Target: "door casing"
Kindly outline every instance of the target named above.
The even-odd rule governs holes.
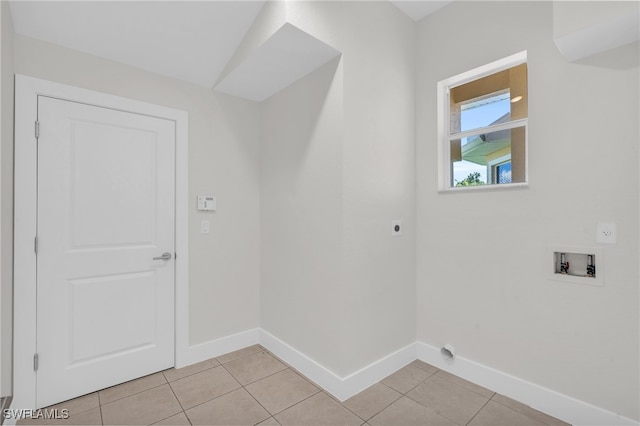
[[[36,405],[36,384],[37,376],[34,370],[34,355],[36,351],[36,266],[35,239],[37,232],[37,142],[35,134],[35,125],[37,118],[37,99],[40,95],[175,121],[176,137],[176,191],[175,240],[177,257],[175,262],[175,349],[174,360],[176,368],[187,365],[189,344],[188,301],[188,267],[189,263],[188,242],[188,113],[183,111],[21,75],[15,75],[15,136],[14,261],[13,386],[13,408],[33,409]]]

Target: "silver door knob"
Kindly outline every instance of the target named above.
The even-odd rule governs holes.
[[[159,257],[153,257],[153,260],[162,260],[167,261],[171,259],[172,257],[172,256],[169,252],[165,252]]]

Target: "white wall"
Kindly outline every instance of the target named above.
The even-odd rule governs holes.
[[[553,8],[551,2],[455,2],[419,23],[417,90],[418,264],[418,340],[440,347],[448,342],[464,357],[622,415],[639,420],[639,301],[638,274],[639,190],[638,159],[639,73],[637,64],[613,67],[605,63],[569,64],[559,53],[553,43]],[[529,189],[447,194],[437,193],[436,85],[438,81],[525,49],[528,53],[529,101]],[[604,247],[604,263],[598,263],[598,273],[604,274],[604,288],[549,281],[550,255],[546,248],[551,244]],[[617,222],[619,239],[616,245],[598,245],[595,240],[597,222]]]
[[[160,76],[111,61],[17,35],[15,39],[15,69],[18,73],[184,110],[189,113],[189,168],[190,222],[189,249],[190,341],[192,345],[258,327],[259,265],[259,108],[253,103],[213,93],[208,89]],[[218,210],[214,213],[197,213],[196,208],[196,194],[212,194],[218,197]],[[199,234],[202,219],[211,220],[211,234]]]
[[[335,372],[342,366],[341,337],[343,333],[340,292],[343,284],[342,271],[342,191],[343,147],[342,66],[338,58],[264,102],[261,171],[261,327]]]
[[[291,2],[286,5],[286,20],[343,53],[340,62],[333,62],[264,102],[264,138],[262,156],[262,246],[261,319],[263,328],[341,376],[345,376],[413,342],[415,337],[414,56],[415,27],[412,21],[388,2]],[[392,219],[401,219],[405,228],[402,237],[391,237]]]
[[[341,295],[345,318],[345,370],[350,373],[414,341],[416,336],[415,271],[416,259],[415,177],[415,24],[388,2],[352,3],[343,10],[331,11],[337,16],[344,15],[347,19],[342,20],[340,48],[345,57],[344,104],[345,114],[344,179],[344,287]],[[391,236],[392,220],[402,220],[402,236]]]
[[[13,104],[14,82],[14,55],[13,50],[14,30],[8,2],[4,1],[0,3],[0,191],[1,195],[0,200],[0,396],[12,395],[12,276],[13,248]]]

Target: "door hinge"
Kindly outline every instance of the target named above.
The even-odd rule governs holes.
[[[37,256],[38,253],[38,239],[37,235],[34,239],[34,251]]]
[[[40,125],[39,121],[35,121],[35,135],[36,139],[38,139],[40,135]]]
[[[33,358],[33,363],[34,371],[38,371],[39,363],[39,355],[36,353]]]
[[[174,253],[174,260],[177,259],[177,253]]]

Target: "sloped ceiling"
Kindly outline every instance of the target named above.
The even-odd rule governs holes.
[[[212,87],[264,4],[264,0],[254,1],[24,1],[11,1],[10,5],[16,33],[45,41],[207,87]]]
[[[266,0],[202,1],[38,1],[11,0],[10,5],[16,33],[119,62],[167,76],[210,88],[217,82],[226,65],[264,5]],[[445,5],[450,1],[394,1],[394,4],[411,17],[417,20]]]

